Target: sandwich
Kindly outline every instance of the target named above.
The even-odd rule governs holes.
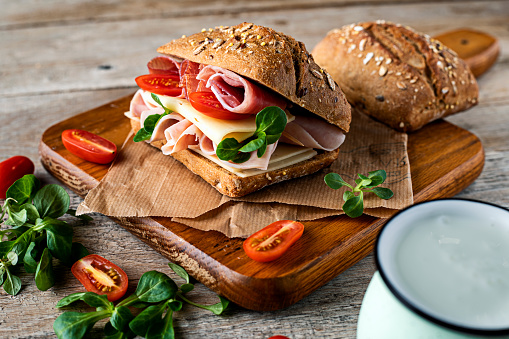
[[[272,184],[310,174],[330,165],[339,157],[339,146],[343,143],[351,121],[350,107],[341,90],[329,74],[317,65],[302,43],[272,29],[250,23],[243,23],[236,26],[218,27],[176,39],[158,48],[160,55],[148,61],[148,73],[135,79],[140,88],[133,97],[127,116],[135,133],[134,141],[144,141],[160,149],[163,154],[172,156],[223,194],[233,197],[240,197]]]

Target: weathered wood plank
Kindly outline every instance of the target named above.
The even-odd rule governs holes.
[[[65,25],[73,25],[87,22],[110,21],[123,21],[156,18],[171,18],[190,16],[211,16],[230,15],[248,12],[255,10],[268,12],[284,10],[291,8],[309,9],[325,7],[339,7],[380,4],[395,4],[416,3],[422,0],[276,0],[239,1],[219,0],[174,0],[170,2],[162,2],[153,0],[140,2],[135,0],[122,1],[118,0],[103,1],[77,0],[72,1],[53,0],[41,2],[31,2],[29,6],[20,6],[19,2],[9,1],[2,3],[3,10],[0,14],[0,30],[10,30],[36,26]],[[464,0],[434,0],[429,2],[439,3]]]
[[[338,7],[307,9],[295,9],[271,12],[245,12],[233,17],[228,15],[163,19],[159,18],[119,22],[90,23],[64,27],[41,27],[10,31],[0,31],[0,51],[4,57],[0,61],[3,80],[0,84],[0,96],[71,91],[135,87],[134,77],[146,72],[146,62],[156,55],[155,48],[171,39],[221,24],[233,24],[245,20],[271,26],[305,42],[310,50],[332,28],[362,20],[375,20],[381,18],[412,25],[417,29],[432,34],[464,26],[468,26],[489,32],[501,40],[501,62],[507,62],[509,35],[504,25],[509,14],[509,6],[499,1],[481,1],[464,4],[456,3],[443,3],[438,12],[436,3],[393,5],[379,5],[367,7]],[[486,92],[494,99],[504,96],[499,89]],[[499,71],[506,72],[508,68],[497,66]]]

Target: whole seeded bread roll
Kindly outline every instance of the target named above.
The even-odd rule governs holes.
[[[320,116],[348,133],[351,119],[351,109],[341,89],[336,84],[331,76],[317,65],[302,43],[287,35],[277,32],[271,28],[244,22],[235,26],[221,26],[174,40],[158,48],[159,53],[192,61],[203,64],[217,66],[230,70],[257,82],[278,93],[298,106]]]
[[[317,63],[328,71],[344,92],[349,102],[365,113],[397,130],[406,132],[416,130],[432,121],[470,108],[478,103],[478,88],[475,78],[466,64],[451,50],[437,41],[408,27],[382,21],[354,24],[330,31],[327,35],[315,48],[312,53]]]

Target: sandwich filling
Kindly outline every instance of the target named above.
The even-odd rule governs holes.
[[[186,149],[193,150],[222,167],[242,177],[249,176],[285,167],[314,157],[318,150],[331,151],[336,149],[343,143],[345,136],[341,129],[317,117],[295,115],[291,115],[292,105],[281,96],[233,72],[216,66],[204,65],[185,60],[178,62],[168,57],[156,57],[148,63],[150,75],[138,77],[137,82],[141,88],[134,96],[130,105],[130,111],[125,114],[130,118],[139,121],[141,128],[134,141],[144,140],[148,142],[163,141],[162,152],[167,155]],[[278,131],[274,132],[273,116],[281,125]],[[234,156],[238,151],[239,157],[225,158],[225,154],[233,151]]]

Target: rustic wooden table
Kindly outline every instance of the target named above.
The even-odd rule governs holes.
[[[0,77],[0,161],[19,154],[29,156],[36,165],[36,175],[45,183],[59,183],[40,166],[37,148],[42,132],[52,124],[135,91],[134,77],[145,72],[146,62],[156,55],[155,48],[176,37],[206,28],[248,21],[273,27],[305,42],[309,51],[330,29],[354,22],[383,19],[406,24],[431,35],[461,27],[470,27],[490,33],[500,40],[501,54],[493,69],[479,79],[480,105],[448,120],[476,134],[482,140],[486,153],[486,163],[481,177],[458,196],[483,200],[509,207],[509,83],[509,1],[332,0],[184,1],[119,1],[53,0],[42,2],[34,0],[18,1],[0,0]],[[293,306],[276,312],[254,312],[235,306],[219,317],[200,309],[186,307],[176,315],[176,336],[186,338],[237,338],[244,337],[267,338],[278,333],[293,338],[323,337],[328,338],[354,338],[361,301],[375,268],[371,255]],[[0,290],[0,337],[51,337],[53,320],[62,312],[53,307],[59,299],[82,288],[69,270],[55,261],[56,285],[46,292],[37,291],[32,274],[20,273],[23,285],[21,292],[13,297]],[[134,289],[143,272],[154,269],[171,274],[166,259],[104,216],[95,214],[93,222],[86,224],[67,218],[75,227],[75,238],[93,252],[99,254],[122,266],[130,278],[130,291]],[[194,296],[205,303],[216,302],[214,293],[199,284]],[[76,207],[82,199],[70,191],[72,207]],[[101,329],[97,325],[89,336],[101,337]]]

